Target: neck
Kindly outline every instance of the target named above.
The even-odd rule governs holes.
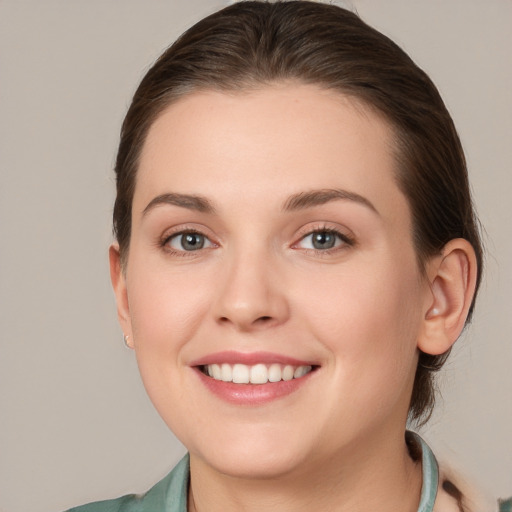
[[[363,446],[333,454],[329,457],[303,464],[289,473],[273,479],[248,479],[222,474],[199,458],[191,454],[191,484],[189,492],[189,512],[254,512],[264,510],[279,512],[298,512],[314,510],[327,510],[338,512],[377,510],[384,512],[416,512],[421,493],[421,463],[411,460],[403,434],[393,439],[376,439],[370,442],[366,439]]]

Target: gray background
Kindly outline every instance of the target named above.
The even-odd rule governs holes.
[[[107,260],[113,192],[112,169],[120,124],[137,82],[162,49],[194,21],[227,2],[218,0],[166,0],[0,0],[0,512],[55,511],[88,501],[146,489],[169,470],[184,451],[153,410],[140,384],[132,351],[124,349],[108,277]],[[436,82],[457,124],[467,154],[476,203],[487,232],[487,273],[473,325],[461,340],[440,379],[444,397],[425,435],[439,452],[450,459],[495,496],[512,495],[512,115],[512,77],[510,54],[512,47],[512,2],[508,0],[357,0],[352,3],[362,17],[402,45]]]

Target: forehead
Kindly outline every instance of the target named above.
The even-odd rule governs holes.
[[[206,91],[191,93],[168,107],[157,119],[150,129],[142,151],[135,197],[150,201],[153,196],[170,191],[208,194],[222,186],[224,196],[228,194],[239,196],[242,190],[246,200],[259,192],[267,194],[268,201],[313,188],[339,187],[373,198],[378,203],[382,201],[392,203],[404,199],[396,184],[392,129],[383,118],[354,98],[315,86],[288,83],[268,86],[261,89],[233,93]]]

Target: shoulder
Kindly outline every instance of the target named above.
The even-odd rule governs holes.
[[[186,507],[189,473],[189,459],[187,454],[167,476],[145,493],[140,495],[134,494],[127,495],[114,499],[95,502],[80,506],[70,509],[65,512],[186,512]]]
[[[135,512],[143,509],[140,508],[140,498],[136,495],[127,495],[120,498],[96,502],[72,508],[65,512]]]

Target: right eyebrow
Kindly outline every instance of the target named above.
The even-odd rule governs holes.
[[[153,198],[144,209],[142,213],[143,216],[147,215],[150,211],[159,206],[166,205],[172,205],[204,213],[215,213],[215,209],[209,200],[203,196],[175,193],[165,193]]]
[[[368,208],[379,216],[379,213],[373,204],[366,198],[356,193],[340,189],[320,189],[318,190],[311,190],[292,195],[285,203],[283,207],[283,211],[295,211],[322,205],[335,200],[348,200],[362,205]]]

